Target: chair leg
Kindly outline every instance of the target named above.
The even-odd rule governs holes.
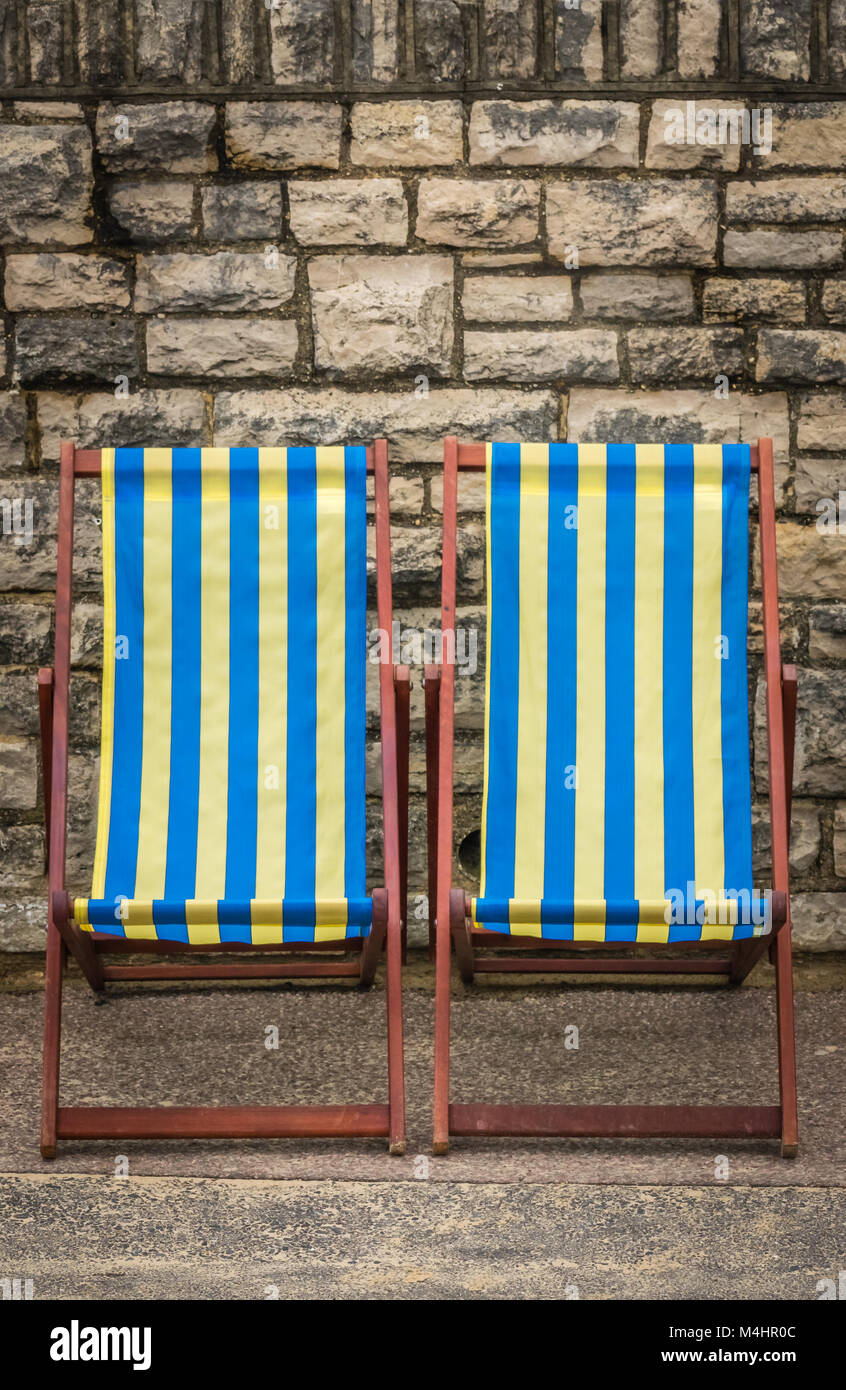
[[[451,939],[450,922],[439,917],[436,926],[436,978],[435,1001],[434,1078],[434,1119],[433,1154],[446,1155],[449,1145],[449,1099],[450,991]]]
[[[427,793],[427,840],[428,888],[429,960],[435,959],[438,844],[439,735],[439,712],[440,668],[431,664],[425,668],[426,781]]]
[[[403,1030],[402,1007],[402,944],[399,911],[391,912],[389,903],[387,931],[387,983],[386,988],[388,1047],[389,1125],[389,1152],[393,1155],[404,1155],[406,1145]]]
[[[409,771],[410,705],[410,674],[408,666],[397,666],[395,673],[396,713],[398,817],[399,825],[400,893],[400,907],[402,923],[402,963],[406,964],[407,956],[408,913],[408,827]]]
[[[62,979],[66,958],[66,947],[55,924],[51,920],[48,924],[45,983],[45,1016],[43,1054],[42,1115],[40,1149],[43,1159],[53,1159],[56,1155],[58,1114],[61,1026]]]
[[[798,1125],[794,1001],[791,950],[790,925],[789,920],[777,935],[775,960],[780,1102],[782,1115],[782,1157],[795,1158],[798,1152]]]

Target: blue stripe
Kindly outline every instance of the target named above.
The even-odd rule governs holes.
[[[688,445],[665,446],[665,476],[663,686],[664,811],[665,891],[675,890],[685,892],[687,882],[695,878],[693,783],[692,687],[693,543],[693,447]],[[675,936],[671,927],[670,940],[690,939]]]
[[[317,673],[316,640],[317,565],[316,536],[316,452],[314,448],[288,448],[288,622],[286,880],[285,899],[313,901],[315,891],[316,795],[316,685]],[[286,928],[285,940],[302,940],[293,927],[290,937]]]
[[[258,744],[259,502],[258,450],[254,448],[230,449],[230,595],[227,832],[225,898],[246,901],[255,897],[257,826]],[[227,936],[221,923],[221,940],[236,939]]]
[[[106,899],[133,895],[136,876],[140,811],[142,753],[144,644],[143,637],[143,579],[144,449],[119,449],[115,451],[114,490],[116,653],[104,653],[104,661],[114,660],[114,730],[109,835],[104,891]]]
[[[348,899],[364,898],[366,876],[365,769],[366,711],[365,704],[366,634],[366,450],[362,447],[346,447],[345,452],[345,586],[346,596],[345,665],[346,702],[345,713],[345,894]]]
[[[488,579],[490,664],[488,780],[485,837],[485,893],[504,900],[514,896],[518,698],[519,686],[519,538],[520,516],[520,445],[515,443],[493,443],[491,471],[490,534],[491,572]]]
[[[173,505],[172,546],[172,667],[170,775],[165,900],[195,897],[199,790],[201,691],[201,585],[202,547],[201,449],[173,449],[172,485]],[[178,939],[189,940],[183,914],[180,920],[185,932]]]
[[[752,887],[751,798],[747,656],[748,588],[748,508],[750,469],[749,445],[727,445],[723,449],[722,608],[722,634],[728,639],[728,658],[722,661],[721,684],[725,887],[733,891]]]
[[[574,890],[576,722],[577,584],[578,562],[578,446],[574,444],[550,444],[549,449],[549,494],[547,588],[547,693],[544,882],[544,899],[572,901]],[[553,939],[573,939],[573,917],[556,920],[542,909],[543,936]]]
[[[635,602],[635,515],[636,457],[634,445],[611,444],[607,448],[606,585],[605,666],[605,840],[604,886],[606,899],[614,903],[630,901],[634,898],[634,816],[635,738],[634,681],[635,643],[634,624]],[[617,939],[612,931],[606,933],[607,939]]]

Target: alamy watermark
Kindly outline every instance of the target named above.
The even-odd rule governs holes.
[[[737,109],[733,108],[714,108],[689,100],[684,106],[670,108],[664,114],[664,141],[672,145],[692,145],[709,146],[746,144],[752,146],[756,155],[769,155],[772,150],[772,108]]]
[[[476,628],[458,627],[444,635],[437,629],[403,628],[400,622],[395,619],[390,633],[384,628],[374,628],[368,633],[369,659],[373,664],[414,665],[448,664],[456,666],[460,673],[474,675],[478,668],[478,633]]]

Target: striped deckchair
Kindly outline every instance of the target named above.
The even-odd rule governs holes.
[[[785,1156],[796,1153],[797,1131],[788,887],[788,832],[795,718],[796,669],[780,665],[772,440],[750,445],[515,444],[465,445],[448,438],[445,448],[442,665],[426,669],[431,821],[436,821],[437,950],[435,1152],[446,1152],[449,1135],[779,1136]],[[449,985],[451,940],[465,983],[478,971],[717,974],[740,982],[767,948],[777,968],[779,1106],[533,1106],[449,1104]],[[457,481],[459,469],[484,471],[487,484],[487,666],[481,887],[477,898],[452,889],[452,774]],[[763,894],[753,889],[747,676],[748,514],[751,470],[758,474],[774,887]],[[644,961],[640,947],[659,954]]]
[[[50,880],[42,1154],[54,1157],[57,1139],[88,1138],[386,1136],[394,1153],[404,1151],[404,1110],[400,977],[407,847],[408,670],[380,667],[385,889],[367,891],[365,853],[365,737],[367,472],[374,473],[377,582],[380,628],[392,630],[387,446],[383,439],[371,447],[265,448],[125,448],[88,451],[63,443],[61,457],[55,667],[39,674]],[[138,1109],[58,1106],[58,1076],[62,965],[70,949],[96,992],[113,980],[354,976],[368,985],[387,937],[388,1104]],[[75,479],[98,475],[102,481],[104,652],[99,808],[93,883],[89,897],[72,900],[65,889],[68,694]],[[105,956],[170,954],[167,964],[106,964]],[[223,955],[215,963],[176,963],[173,953]]]

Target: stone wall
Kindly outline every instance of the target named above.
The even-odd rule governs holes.
[[[414,631],[437,623],[441,437],[472,437],[731,441],[771,434],[776,438],[784,655],[801,666],[793,854],[796,937],[807,948],[846,946],[846,548],[834,508],[846,483],[846,100],[846,0],[627,0],[627,4],[558,0],[270,0],[0,0],[0,231],[4,336],[0,392],[0,946],[35,950],[44,939],[43,810],[37,756],[36,667],[51,660],[58,447],[63,435],[85,444],[343,441],[387,433],[392,447],[396,610]],[[100,662],[100,539],[96,487],[79,488],[68,876],[84,891],[92,857]],[[481,678],[458,676],[456,877],[472,887],[480,817]],[[467,482],[460,497],[460,622],[470,630],[482,623],[483,523],[479,483]],[[770,142],[668,143],[674,109],[706,123],[707,109],[722,109],[727,133],[743,113],[772,111]],[[753,601],[757,870],[767,870],[764,733],[759,685],[760,602]],[[422,697],[419,668],[414,683],[412,883],[424,886]],[[370,755],[371,792],[378,790],[378,748]]]

